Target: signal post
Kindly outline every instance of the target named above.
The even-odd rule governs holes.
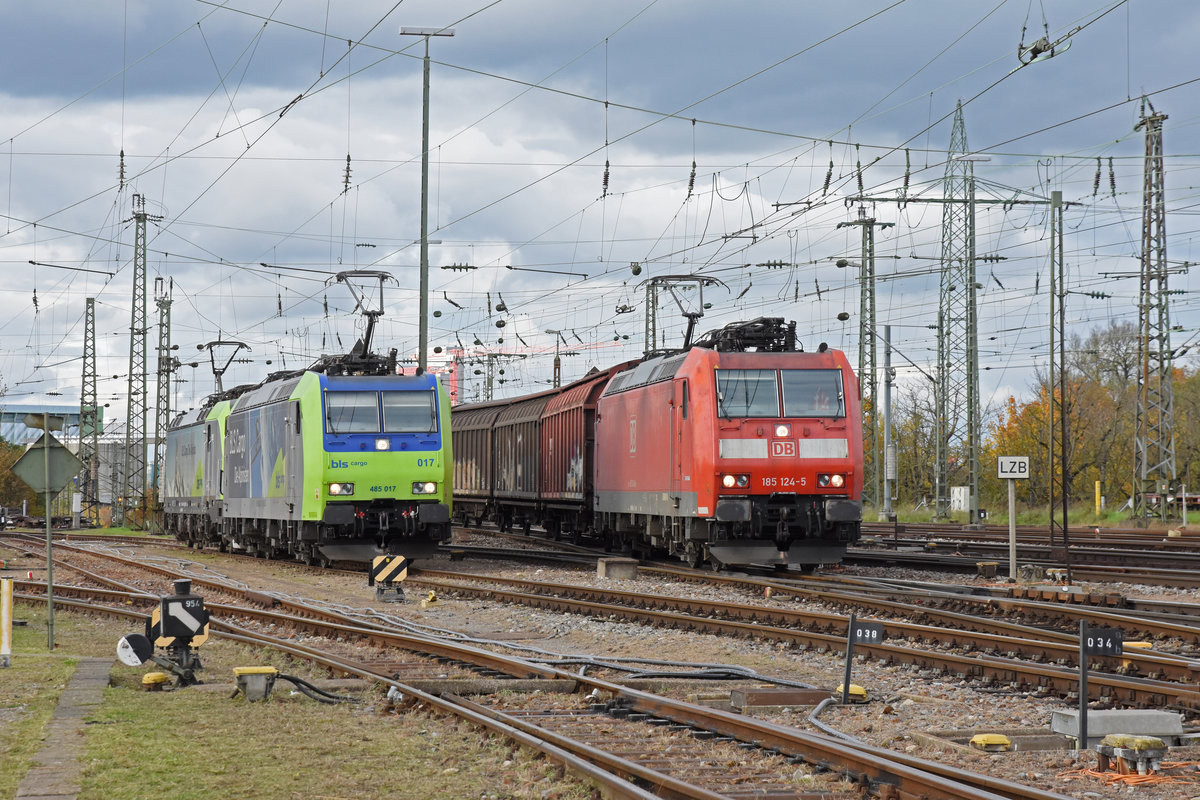
[[[1015,480],[1027,479],[1029,475],[1029,458],[1020,456],[998,456],[998,469],[999,477],[1007,481],[1008,489],[1009,545],[1009,577],[1014,583],[1017,579],[1016,527]]]

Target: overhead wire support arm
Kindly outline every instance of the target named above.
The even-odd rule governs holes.
[[[571,276],[577,276],[585,279],[589,278],[587,274],[556,270],[552,270],[522,267],[517,267],[506,264],[505,268],[514,271],[526,271],[550,274],[555,274]]]
[[[930,203],[950,204],[955,203],[959,204],[969,202],[966,198],[940,197],[923,198],[915,197],[858,195],[846,198],[846,203],[861,202]],[[972,202],[976,205],[997,205],[1004,206],[1033,205],[1048,206],[1052,204],[1052,199],[1018,199],[976,198]],[[1083,204],[1075,201],[1062,201],[1062,207],[1080,206]]]
[[[35,266],[40,266],[74,271],[88,273],[106,275],[111,278],[115,276],[115,272],[62,265],[37,261],[29,259],[28,263]]]

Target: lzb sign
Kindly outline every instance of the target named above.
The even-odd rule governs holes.
[[[1029,479],[1029,457],[1007,456],[998,456],[998,470],[999,478],[1004,479]]]

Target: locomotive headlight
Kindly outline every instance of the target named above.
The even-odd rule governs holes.
[[[724,474],[721,478],[721,483],[723,487],[728,489],[737,488],[743,489],[748,487],[750,483],[750,476],[745,474]]]
[[[388,451],[391,447],[391,440],[388,438],[375,438],[375,451]]]
[[[776,424],[774,432],[776,437],[781,438],[785,438],[791,436],[791,427],[789,424]]]
[[[435,494],[437,491],[437,482],[413,482],[412,487],[412,492],[414,495],[421,494]]]
[[[845,484],[845,476],[842,474],[818,474],[817,479],[818,487],[825,488],[842,488]]]
[[[330,483],[328,489],[328,493],[331,495],[343,496],[354,495],[354,483]]]

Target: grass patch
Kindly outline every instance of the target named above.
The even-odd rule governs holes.
[[[14,614],[15,620],[29,620],[28,626],[14,626],[11,667],[0,670],[0,797],[14,797],[19,783],[31,764],[31,759],[41,745],[41,733],[54,711],[58,698],[74,670],[76,659],[49,652],[44,610],[39,624],[31,609],[18,605]],[[60,617],[56,612],[56,629]]]
[[[15,628],[12,667],[0,670],[0,797],[12,797],[28,769],[59,697],[81,656],[114,657],[114,665],[102,705],[85,721],[86,751],[80,800],[171,797],[183,800],[224,800],[249,797],[306,800],[380,797],[428,800],[478,798],[501,800],[591,800],[599,796],[590,786],[563,774],[553,762],[476,728],[418,710],[392,711],[378,693],[369,692],[358,705],[324,705],[290,692],[292,684],[279,680],[268,702],[248,703],[241,697],[232,700],[232,667],[268,664],[287,674],[310,679],[329,677],[325,672],[274,654],[214,638],[201,648],[204,686],[165,692],[143,692],[140,678],[154,666],[130,668],[115,661],[115,642],[137,625],[55,608],[56,650],[48,653],[45,608],[18,603],[15,618],[29,623]]]
[[[1097,515],[1092,505],[1076,504],[1070,508],[1069,520],[1072,527],[1135,527],[1135,521],[1126,510],[1107,510]],[[1049,512],[1047,506],[1030,507],[1022,503],[1017,504],[1017,525],[1049,525]],[[916,508],[910,505],[897,505],[893,509],[900,524],[913,523],[927,523],[932,520],[933,510],[927,506]],[[991,525],[1008,525],[1007,501],[989,505],[984,503],[988,515],[985,523]],[[868,505],[863,508],[863,521],[875,522],[878,516],[878,508]],[[968,513],[948,512],[949,521],[958,524],[968,524]],[[1150,528],[1179,527],[1179,520],[1168,523],[1151,521]],[[1054,510],[1061,517],[1061,505]]]

